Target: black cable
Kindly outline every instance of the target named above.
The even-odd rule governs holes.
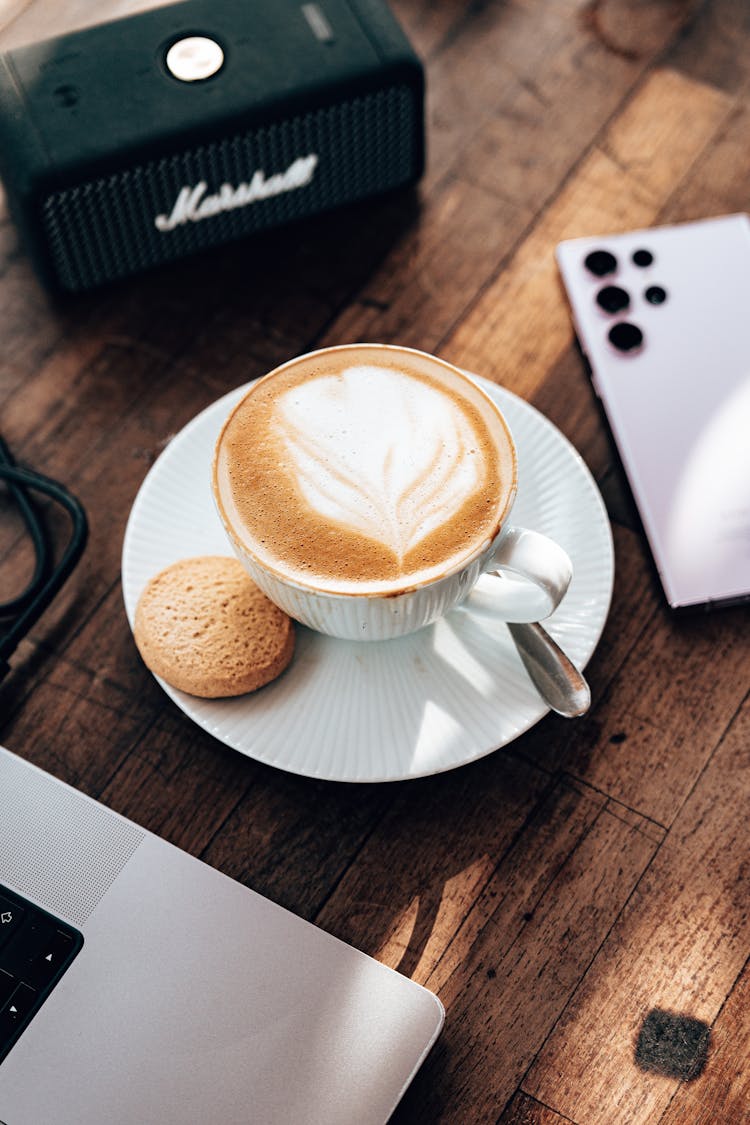
[[[20,641],[30,630],[56,595],[77,564],[84,550],[88,535],[88,524],[85,511],[79,500],[59,483],[38,473],[19,468],[15,464],[5,443],[0,437],[0,478],[6,481],[12,496],[18,506],[33,540],[36,558],[34,574],[26,590],[10,601],[0,605],[0,617],[16,615],[16,619],[0,641],[0,680],[9,672],[8,659]],[[58,565],[52,568],[49,541],[41,518],[28,494],[29,489],[43,493],[65,508],[71,519],[71,535]]]
[[[17,615],[32,601],[43,582],[51,562],[51,555],[45,528],[26,490],[14,482],[8,481],[9,491],[18,508],[32,540],[35,557],[35,566],[33,575],[25,590],[10,600],[0,604],[0,618]],[[16,467],[16,463],[4,439],[0,435],[0,466]]]

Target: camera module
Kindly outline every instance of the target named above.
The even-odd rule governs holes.
[[[615,314],[628,308],[630,302],[630,298],[628,292],[619,286],[609,285],[602,288],[596,295],[596,301],[600,308],[607,313],[611,314]]]
[[[604,277],[615,272],[617,268],[617,260],[613,254],[605,250],[596,250],[589,253],[584,260],[584,265],[588,271],[597,277]]]
[[[608,333],[608,338],[612,346],[617,350],[625,354],[631,353],[641,347],[644,338],[642,330],[632,323],[626,322],[617,322]]]
[[[642,268],[649,267],[653,262],[654,258],[652,253],[645,249],[637,249],[632,255],[632,260],[634,264]]]
[[[647,288],[644,294],[646,301],[653,305],[661,305],[666,301],[667,297],[666,291],[662,286],[655,285]]]

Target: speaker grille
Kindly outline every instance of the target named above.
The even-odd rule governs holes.
[[[417,175],[415,141],[418,108],[414,91],[406,86],[394,86],[162,158],[53,193],[42,203],[42,218],[58,280],[64,288],[75,292],[236,238],[326,210],[409,182]],[[170,215],[181,190],[205,182],[207,195],[218,192],[222,184],[249,183],[258,168],[266,178],[283,173],[296,161],[313,153],[319,159],[309,184],[166,231],[157,230],[155,216]]]
[[[93,802],[5,752],[0,752],[0,879],[19,892],[78,925],[82,926],[146,835],[134,825],[121,819],[101,805]]]

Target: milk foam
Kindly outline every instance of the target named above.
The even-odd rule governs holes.
[[[482,468],[477,436],[465,415],[455,410],[450,397],[435,387],[394,371],[371,366],[352,366],[335,375],[325,375],[282,393],[277,400],[275,430],[288,456],[286,463],[311,509],[324,518],[356,530],[390,549],[401,564],[410,550],[454,515],[479,485]]]
[[[219,440],[215,471],[219,506],[240,547],[251,551],[263,565],[301,584],[343,593],[394,592],[451,571],[493,538],[515,490],[515,464],[510,437],[490,402],[455,370],[433,358],[395,348],[361,345],[303,357],[255,384],[231,416]]]

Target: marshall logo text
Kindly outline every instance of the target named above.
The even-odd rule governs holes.
[[[221,213],[244,207],[261,200],[305,187],[311,182],[318,163],[318,155],[310,154],[294,161],[285,172],[265,177],[263,170],[257,170],[249,183],[241,183],[236,187],[224,182],[216,193],[207,195],[207,183],[202,181],[192,187],[184,186],[180,191],[169,215],[163,214],[156,216],[154,222],[157,229],[162,232],[170,231],[188,222],[198,222]]]

